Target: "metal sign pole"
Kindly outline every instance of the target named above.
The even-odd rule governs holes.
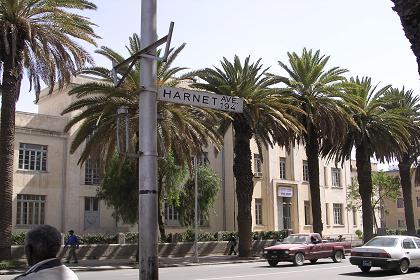
[[[158,268],[157,245],[158,240],[157,221],[157,119],[156,86],[156,61],[153,56],[156,52],[155,46],[149,50],[148,54],[152,57],[140,56],[140,82],[141,88],[139,102],[139,151],[141,151],[139,159],[139,279],[144,280],[158,280]],[[144,48],[155,43],[157,39],[156,28],[156,0],[141,0],[141,48]]]

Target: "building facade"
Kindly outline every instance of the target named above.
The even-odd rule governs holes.
[[[384,227],[388,229],[396,229],[405,230],[406,226],[404,200],[402,196],[402,189],[401,192],[401,196],[394,200],[386,199],[383,206],[384,208]],[[415,224],[416,228],[420,228],[420,185],[415,184],[415,175],[416,173],[414,169],[412,172],[413,175],[411,179],[412,193],[412,201],[414,213]],[[399,170],[386,171],[387,175],[395,176],[399,177]]]
[[[43,91],[38,106],[38,114],[16,112],[15,164],[13,206],[13,227],[15,231],[26,230],[37,224],[47,223],[55,226],[63,232],[72,229],[79,233],[94,232],[107,232],[136,231],[137,227],[118,223],[112,217],[113,210],[96,198],[96,190],[100,181],[99,165],[93,160],[87,160],[82,166],[78,165],[81,149],[70,155],[70,149],[77,127],[64,133],[64,126],[79,112],[75,112],[61,116],[61,112],[76,99],[66,93],[76,85],[88,82],[91,78],[79,76],[65,89],[60,91],[56,90],[50,95]],[[308,180],[308,168],[305,151],[302,146],[297,146],[289,151],[277,146],[265,149],[259,155],[256,143],[252,142],[252,163],[254,175],[254,193],[252,203],[252,211],[253,231],[262,231],[290,229],[294,232],[311,232],[312,226],[311,201]],[[346,192],[351,180],[350,161],[338,166],[333,163],[320,159],[320,176],[322,215],[325,235],[352,234],[362,226],[360,212],[347,209]],[[233,231],[238,229],[236,217],[238,211],[235,190],[235,179],[233,175],[233,146],[234,132],[231,128],[225,135],[223,149],[216,154],[209,148],[205,159],[220,177],[221,187],[214,207],[207,221],[201,221],[200,230],[211,232],[226,230]],[[168,232],[178,232],[186,230],[179,226],[178,214],[173,206],[165,205],[165,223]]]

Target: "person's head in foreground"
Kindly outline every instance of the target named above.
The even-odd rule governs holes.
[[[25,245],[25,252],[29,265],[33,265],[39,262],[47,259],[56,258],[57,255],[61,247],[61,235],[59,231],[55,228],[49,225],[41,225],[31,230],[26,234]]]

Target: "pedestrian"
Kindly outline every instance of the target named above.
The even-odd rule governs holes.
[[[25,273],[14,278],[20,280],[42,280],[46,279],[51,280],[78,280],[78,278],[74,272],[61,263],[59,259],[56,257],[61,247],[61,233],[55,228],[49,225],[41,225],[27,232],[25,240],[25,253],[28,264],[30,267]]]
[[[66,263],[70,263],[71,258],[75,259],[74,260],[74,263],[78,263],[78,261],[76,253],[76,249],[80,248],[79,247],[79,242],[77,236],[75,235],[73,230],[69,230],[69,235],[65,243],[65,248],[68,246],[70,246],[69,252],[68,254]]]
[[[235,249],[236,245],[237,245],[237,241],[235,235],[232,233],[229,240],[228,244],[229,248],[229,253],[227,254],[231,255],[233,252],[235,256],[236,254],[237,256],[237,253]]]

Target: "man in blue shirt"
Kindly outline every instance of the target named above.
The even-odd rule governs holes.
[[[78,261],[76,253],[76,249],[80,248],[79,247],[79,244],[77,236],[75,235],[73,230],[70,230],[69,232],[69,236],[66,242],[65,243],[65,248],[68,246],[70,246],[70,248],[66,263],[70,263],[71,258],[73,257],[74,261],[74,263],[78,263]]]

